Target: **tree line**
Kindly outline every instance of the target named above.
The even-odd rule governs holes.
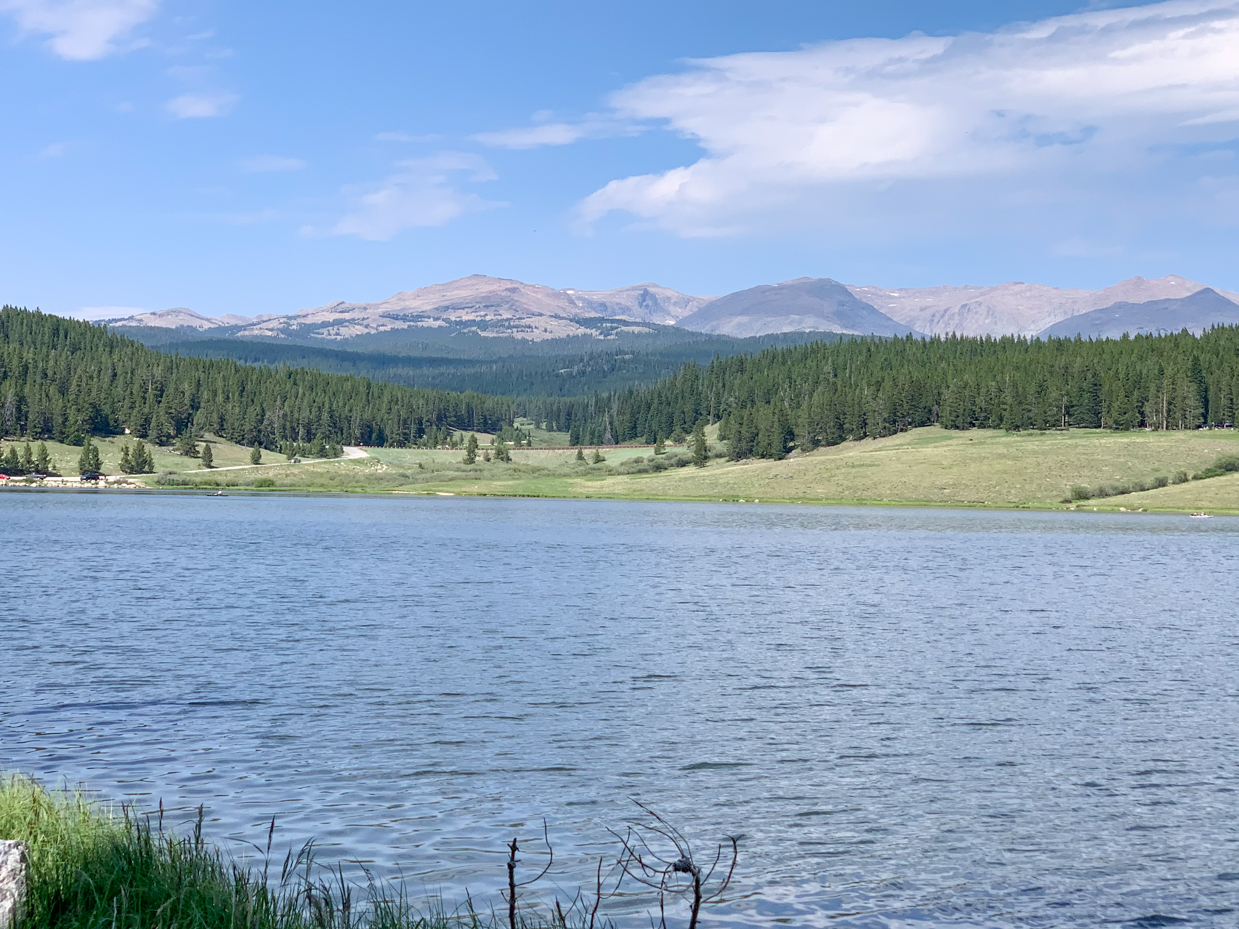
[[[124,433],[162,446],[212,433],[240,445],[333,456],[343,444],[406,446],[454,444],[460,432],[491,432],[519,445],[528,437],[512,425],[519,414],[569,435],[571,445],[596,446],[692,435],[699,425],[716,423],[732,457],[782,457],[793,447],[809,449],[935,424],[952,429],[1146,428],[1180,430],[1233,425],[1239,403],[1239,327],[1217,327],[1197,336],[1187,333],[1106,340],[948,337],[856,338],[772,348],[753,355],[718,357],[708,365],[689,363],[654,384],[572,398],[538,397],[510,398],[404,387],[305,369],[244,365],[228,360],[162,354],[99,326],[6,306],[0,312],[0,433],[81,445],[88,436]]]
[[[246,366],[233,361],[163,354],[97,325],[7,306],[0,309],[0,433],[81,445],[89,435],[129,434],[162,446],[181,436],[211,433],[241,445],[278,449],[282,443],[414,446],[449,429],[495,432],[514,420],[513,399],[403,387],[346,375],[330,375],[307,369]]]
[[[767,350],[752,356],[717,358],[704,368],[693,363],[654,385],[564,401],[526,400],[527,413],[569,433],[574,445],[612,444],[638,439],[651,443],[674,434],[689,434],[697,423],[717,423],[733,457],[781,458],[793,447],[809,449],[853,439],[885,436],[932,423],[951,429],[992,428],[1014,430],[1070,428],[1181,430],[1233,426],[1239,402],[1239,327],[1216,327],[1196,337],[1188,332],[1107,340],[949,337],[859,338]]]

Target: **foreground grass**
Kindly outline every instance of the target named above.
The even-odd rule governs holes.
[[[200,829],[182,839],[162,831],[157,820],[112,812],[86,801],[81,795],[48,791],[32,780],[14,777],[0,784],[0,836],[29,843],[28,903],[15,929],[331,929],[488,929],[498,922],[487,915],[436,913],[432,900],[420,910],[402,888],[368,888],[363,899],[354,899],[353,889],[340,873],[319,882],[308,851],[287,859],[277,875],[241,866],[201,839]],[[533,929],[575,926],[572,913],[551,918],[523,910],[519,924]]]

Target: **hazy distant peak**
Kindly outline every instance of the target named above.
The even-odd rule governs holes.
[[[1014,281],[992,286],[972,285],[896,289],[892,290],[870,286],[850,287],[851,292],[897,320],[927,334],[994,335],[1013,334],[1034,336],[1062,320],[1118,303],[1142,303],[1155,300],[1182,298],[1204,289],[1203,285],[1177,275],[1169,275],[1158,279],[1131,278],[1097,291],[1056,287]]]
[[[1155,335],[1187,330],[1197,334],[1214,325],[1239,325],[1239,304],[1211,288],[1203,287],[1185,296],[1138,302],[1119,302],[1060,321],[1043,332],[1044,336],[1072,337],[1078,335],[1089,338],[1120,338],[1124,333]]]
[[[112,325],[121,326],[140,326],[156,328],[190,328],[202,330],[220,327],[229,324],[202,315],[183,306],[156,312],[143,313],[117,321]]]
[[[652,282],[643,283],[604,291],[591,291],[569,290],[564,291],[581,306],[590,309],[600,316],[671,325],[686,316],[694,312],[713,298],[688,295]]]
[[[682,327],[704,332],[741,337],[747,337],[794,331],[815,331],[892,336],[909,334],[912,330],[851,293],[846,287],[829,278],[804,278],[773,285],[762,285],[721,297],[679,322]]]

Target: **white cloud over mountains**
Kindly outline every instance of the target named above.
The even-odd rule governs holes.
[[[50,36],[49,44],[55,55],[68,60],[96,60],[123,49],[123,42],[134,28],[154,16],[161,0],[0,0],[0,11],[11,15],[23,31]]]
[[[789,52],[740,54],[692,61],[683,73],[649,77],[611,97],[614,120],[657,124],[699,143],[705,156],[692,164],[611,181],[580,203],[580,217],[587,225],[616,210],[683,235],[722,235],[797,209],[806,196],[872,194],[893,183],[957,185],[965,179],[1053,178],[1054,183],[1086,186],[1090,177],[1118,178],[1147,169],[1169,148],[1226,142],[1239,136],[1239,0],[1175,0],[1141,7],[1088,12],[1012,27],[992,34],[833,41]],[[507,143],[555,144],[574,140],[570,127],[551,125],[510,132]]]
[[[353,208],[331,229],[334,235],[354,235],[365,240],[386,241],[407,228],[441,226],[466,213],[503,205],[485,200],[475,193],[462,188],[463,184],[491,181],[497,177],[485,160],[474,154],[458,152],[442,152],[430,157],[397,162],[395,171],[376,187],[345,189]]]

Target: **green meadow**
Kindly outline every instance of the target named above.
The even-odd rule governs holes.
[[[512,462],[484,461],[484,444],[474,465],[464,465],[462,450],[370,448],[364,458],[284,463],[225,471],[183,473],[199,466],[193,460],[162,452],[157,464],[177,473],[163,478],[165,486],[258,488],[275,490],[680,500],[1114,509],[1239,512],[1239,475],[1225,474],[1192,481],[1220,460],[1239,455],[1239,434],[1231,430],[1165,432],[1086,430],[1011,433],[994,430],[951,431],[928,426],[887,438],[851,442],[780,460],[728,461],[713,429],[708,432],[713,456],[705,468],[691,466],[686,448],[671,446],[659,457],[648,447],[605,448],[602,462],[592,464],[593,448],[584,448],[585,462],[578,461],[574,449],[511,448]],[[226,460],[248,459],[248,449],[233,447]],[[155,487],[157,475],[145,475],[142,482]],[[279,458],[264,452],[264,461]]]
[[[212,448],[214,468],[249,465],[251,449],[212,436],[208,438]],[[148,445],[154,459],[154,472],[199,469],[203,466],[198,459],[182,456],[171,447]],[[52,441],[45,441],[56,472],[65,476],[76,476],[78,472],[78,461],[82,451],[81,447],[62,444]],[[125,436],[91,438],[99,450],[105,474],[120,475],[121,447],[131,439]],[[9,446],[16,446],[20,451],[28,439],[9,437],[0,440],[0,451],[7,451]],[[285,462],[285,457],[275,452],[262,450],[263,464]],[[40,440],[34,440],[29,442],[34,449]]]

